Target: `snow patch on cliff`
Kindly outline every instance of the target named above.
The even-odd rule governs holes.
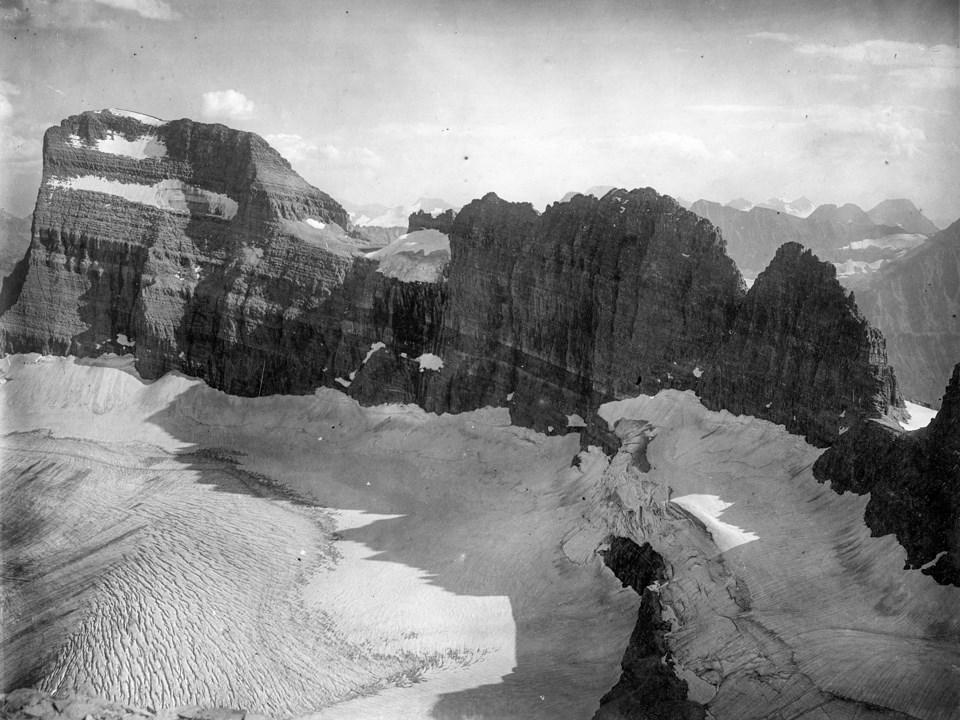
[[[132,111],[116,108],[109,108],[108,111],[115,116],[131,118],[136,120],[143,124],[158,127],[166,124],[166,121],[152,116]]]
[[[899,423],[904,430],[913,431],[927,426],[937,416],[937,410],[933,409],[908,401],[905,402],[909,415],[909,420]]]
[[[429,353],[424,353],[414,360],[420,364],[420,373],[427,369],[437,371],[441,370],[443,366],[443,361],[439,356]]]
[[[96,149],[102,152],[124,156],[139,160],[166,157],[167,153],[165,143],[154,135],[143,135],[133,140],[129,140],[121,135],[110,132],[106,138],[98,139],[95,145]]]
[[[68,178],[49,178],[47,182],[48,187],[108,194],[141,204],[172,212],[214,216],[229,219],[235,218],[238,208],[238,203],[227,196],[190,185],[178,179],[166,179],[151,185],[132,183],[126,183],[93,175],[87,175]]]
[[[316,229],[321,230],[325,228],[326,224],[316,220],[312,218],[307,218],[305,221],[308,225]]]

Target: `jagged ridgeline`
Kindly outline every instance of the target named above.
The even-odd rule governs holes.
[[[881,336],[866,323],[837,284],[831,267],[796,249],[780,253],[749,294],[714,225],[653,190],[612,190],[600,199],[579,195],[537,213],[529,204],[505,202],[492,193],[440,218],[412,217],[410,229],[449,235],[449,264],[429,282],[383,271],[374,249],[350,227],[346,211],[328,195],[307,184],[259,135],[185,120],[166,122],[127,111],[103,111],[71,116],[45,134],[43,178],[35,212],[30,249],[4,287],[9,306],[0,320],[3,350],[87,356],[112,351],[136,353],[138,372],[150,379],[176,368],[233,394],[309,393],[320,384],[344,388],[363,402],[408,401],[439,412],[508,404],[515,422],[549,432],[565,431],[573,416],[587,419],[586,440],[606,445],[614,440],[594,413],[600,402],[666,388],[697,389],[708,405],[772,419],[824,446],[860,417],[877,417],[900,402]],[[418,362],[425,354],[438,359],[432,366]]]

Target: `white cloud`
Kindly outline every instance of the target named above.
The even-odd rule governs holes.
[[[206,120],[221,119],[228,119],[233,120],[249,118],[253,113],[255,107],[254,103],[241,93],[232,89],[221,91],[212,91],[203,94],[202,100],[201,117]]]
[[[13,115],[13,106],[9,95],[20,95],[20,88],[15,84],[0,79],[0,123],[4,122]]]
[[[181,15],[171,8],[169,4],[160,0],[93,0],[93,2],[114,8],[133,12],[147,19],[170,21],[183,19]]]
[[[625,143],[628,147],[646,153],[652,153],[673,155],[688,160],[732,160],[736,158],[728,149],[718,153],[711,151],[701,139],[668,131],[660,131],[641,135],[633,135],[626,138]]]
[[[330,143],[319,144],[296,134],[275,134],[264,137],[268,143],[292,164],[307,167],[314,165],[324,168],[336,167],[340,168],[361,167],[376,169],[383,165],[383,159],[374,151],[364,147],[355,147],[344,150]]]
[[[752,38],[771,40],[784,43],[792,44],[800,42],[800,36],[777,32],[770,32],[764,31],[748,35],[747,37]]]

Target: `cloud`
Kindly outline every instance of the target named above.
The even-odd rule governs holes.
[[[133,12],[147,19],[170,21],[183,19],[181,15],[171,8],[169,4],[160,0],[93,0],[93,2],[114,8]]]
[[[0,27],[42,29],[54,29],[62,31],[99,29],[104,30],[117,29],[119,15],[112,10],[121,10],[135,13],[144,19],[164,21],[180,20],[182,16],[163,0],[13,0],[0,7]]]
[[[3,123],[13,115],[13,106],[9,96],[14,95],[19,95],[21,91],[18,85],[0,79],[0,123]]]
[[[241,93],[232,89],[221,91],[212,91],[203,94],[202,99],[201,117],[206,120],[221,119],[235,120],[249,118],[253,113],[255,107],[254,103]]]
[[[736,157],[728,150],[717,153],[708,149],[705,143],[698,138],[667,131],[659,131],[647,134],[627,136],[624,144],[629,148],[646,153],[653,153],[674,155],[683,159],[697,161],[732,160]]]
[[[748,35],[747,37],[751,38],[764,39],[790,44],[798,43],[800,40],[800,36],[777,32],[768,32],[764,31]]]
[[[383,166],[383,158],[372,150],[364,147],[355,147],[344,150],[330,143],[318,143],[308,140],[297,134],[275,134],[264,137],[268,143],[293,165],[306,168],[361,168],[377,169]]]

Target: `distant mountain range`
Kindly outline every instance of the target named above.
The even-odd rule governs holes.
[[[882,331],[887,342],[887,352],[905,397],[938,407],[943,394],[945,380],[960,357],[960,219],[925,242],[886,264],[875,273],[839,278],[847,288],[854,291],[858,307],[871,322]]]
[[[738,197],[725,205],[738,210],[748,211],[756,207],[770,209],[789,214],[798,217],[804,218],[810,215],[816,207],[810,200],[805,197],[801,197],[793,201],[789,201],[784,198],[772,198],[764,202],[758,203],[754,203],[742,197]]]
[[[690,207],[692,211],[709,220],[720,229],[727,243],[727,251],[745,275],[751,276],[767,265],[778,247],[786,242],[798,242],[816,252],[820,258],[837,264],[841,273],[870,272],[922,242],[928,235],[936,232],[936,226],[924,217],[911,201],[903,199],[886,201],[867,212],[854,204],[837,205],[829,204],[820,205],[804,216],[798,214],[809,202],[804,197],[784,204],[780,210],[770,207],[774,199],[763,205],[751,205],[749,200],[738,198],[725,205],[700,199]],[[877,222],[884,217],[887,222]]]
[[[342,203],[343,207],[347,210],[353,225],[359,227],[402,228],[406,230],[409,216],[414,213],[422,211],[432,215],[438,215],[447,210],[458,210],[455,206],[442,199],[421,197],[411,204],[389,207],[378,204],[359,205],[348,203]]]

